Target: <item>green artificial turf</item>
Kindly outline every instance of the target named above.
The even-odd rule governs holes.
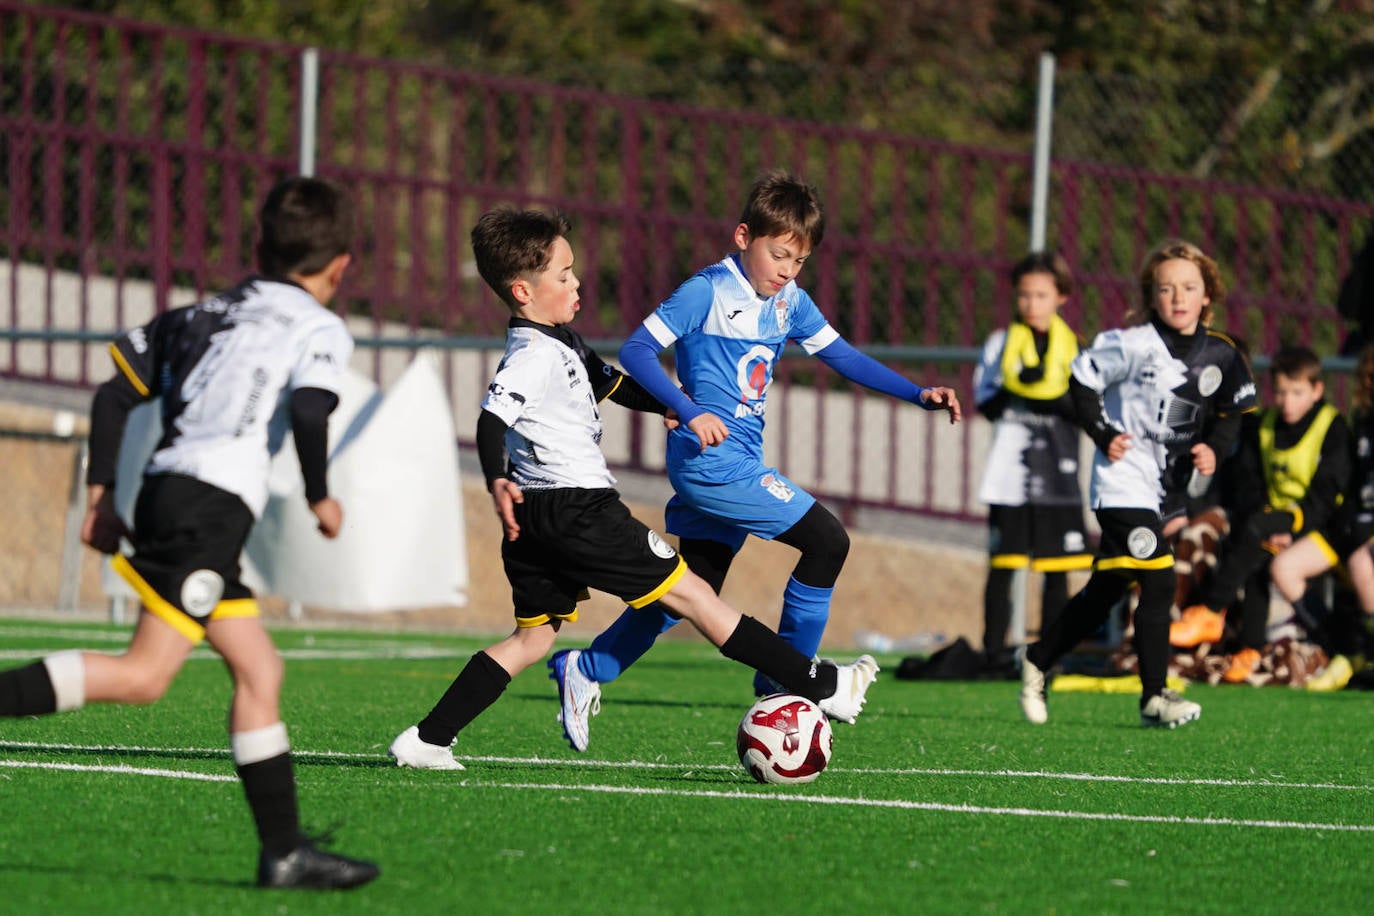
[[[1281,688],[1189,687],[1204,711],[1200,721],[1172,732],[1140,728],[1134,695],[1051,693],[1049,724],[1031,727],[1019,715],[1014,682],[904,682],[882,675],[857,726],[836,724],[832,765],[811,785],[784,789],[752,783],[735,758],[734,729],[750,701],[750,675],[699,641],[664,641],[604,694],[588,754],[570,751],[558,731],[556,692],[542,665],[515,679],[500,702],[464,732],[455,748],[465,772],[398,770],[385,754],[392,737],[425,714],[480,642],[469,638],[290,629],[273,633],[289,662],[283,709],[294,747],[304,823],[334,829],[334,848],[381,864],[381,879],[351,892],[264,892],[251,887],[257,844],[229,756],[224,726],[230,686],[223,665],[199,649],[164,699],[148,708],[96,707],[54,717],[0,721],[0,912],[291,913],[741,913],[1336,913],[1367,911],[1374,892],[1374,699],[1366,693],[1315,694]],[[127,628],[0,620],[1,668],[56,648],[119,648]],[[594,634],[573,632],[564,645],[581,645]]]

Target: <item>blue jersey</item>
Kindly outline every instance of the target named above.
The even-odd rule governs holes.
[[[722,444],[703,451],[694,433],[684,425],[669,433],[666,458],[670,466],[692,459],[719,466],[723,474],[740,461],[757,462],[763,457],[762,437],[768,390],[776,365],[788,340],[796,341],[811,356],[839,338],[810,296],[792,281],[772,297],[764,299],[755,292],[733,255],[698,272],[683,284],[645,320],[644,327],[662,347],[674,346],[678,376],[688,396],[700,407],[724,419],[730,434]]]

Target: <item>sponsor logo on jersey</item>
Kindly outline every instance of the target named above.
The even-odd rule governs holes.
[[[206,617],[214,610],[223,594],[224,588],[223,578],[213,570],[201,569],[189,574],[183,582],[180,595],[181,605],[184,610],[193,617],[200,618]]]
[[[1232,399],[1232,404],[1238,404],[1247,399],[1254,397],[1256,390],[1255,384],[1251,381],[1239,387]]]
[[[767,389],[771,383],[772,375],[771,371],[774,351],[765,345],[754,345],[737,361],[737,381],[740,393],[740,402],[734,413],[735,417],[758,416],[763,414]]]
[[[760,480],[760,484],[773,496],[783,502],[790,502],[795,494],[792,488],[786,483],[771,473],[767,473]]]
[[[1157,537],[1154,531],[1147,527],[1135,527],[1127,536],[1126,543],[1128,552],[1134,559],[1148,559],[1155,553],[1158,543]]]
[[[1209,365],[1202,369],[1198,379],[1198,390],[1202,397],[1210,397],[1218,390],[1222,381],[1222,371],[1215,365]]]
[[[648,543],[651,550],[656,556],[665,559],[669,559],[676,555],[674,548],[661,538],[656,531],[650,529],[648,532]]]

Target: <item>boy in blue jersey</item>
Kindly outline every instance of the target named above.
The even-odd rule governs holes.
[[[824,217],[815,188],[782,170],[764,175],[752,188],[733,236],[736,251],[687,280],[643,322],[624,344],[618,356],[625,370],[677,416],[668,436],[665,465],[675,492],[665,511],[666,529],[680,538],[680,551],[691,569],[719,591],[736,554],[750,534],[796,547],[802,553],[785,589],[779,634],[804,654],[815,656],[827,622],[833,589],[848,552],[849,538],[840,522],[807,491],[764,462],[762,437],[767,393],[777,361],[789,339],[851,381],[930,409],[949,411],[951,424],[961,419],[960,403],[952,388],[923,387],[859,352],[839,335],[795,278],[824,234]],[[656,604],[626,611],[586,649],[558,653],[550,660],[551,676],[559,683],[564,733],[574,750],[587,749],[589,716],[599,711],[600,684],[614,679],[679,620]],[[659,352],[673,345],[681,389],[659,364]],[[776,691],[776,686],[758,674],[754,691],[760,695]]]

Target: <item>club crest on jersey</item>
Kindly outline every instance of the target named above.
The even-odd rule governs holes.
[[[773,473],[766,473],[760,480],[760,484],[773,496],[783,502],[790,502],[795,494],[793,489],[785,482],[779,479]]]
[[[1222,371],[1215,365],[1208,365],[1201,372],[1198,379],[1198,390],[1202,397],[1209,397],[1217,391],[1222,381]]]
[[[785,333],[789,325],[789,319],[788,315],[789,309],[787,302],[779,298],[775,304],[775,315],[779,332]]]
[[[200,569],[189,574],[183,582],[180,595],[182,608],[193,617],[200,618],[206,617],[214,610],[223,594],[224,586],[223,578],[217,573],[208,569]]]
[[[651,529],[648,532],[648,543],[652,552],[657,556],[664,559],[669,559],[675,556],[676,552],[673,547],[663,540],[661,536],[655,531]]]
[[[1126,541],[1127,550],[1131,557],[1142,560],[1150,558],[1155,552],[1159,541],[1154,531],[1147,527],[1135,527],[1128,535]]]

